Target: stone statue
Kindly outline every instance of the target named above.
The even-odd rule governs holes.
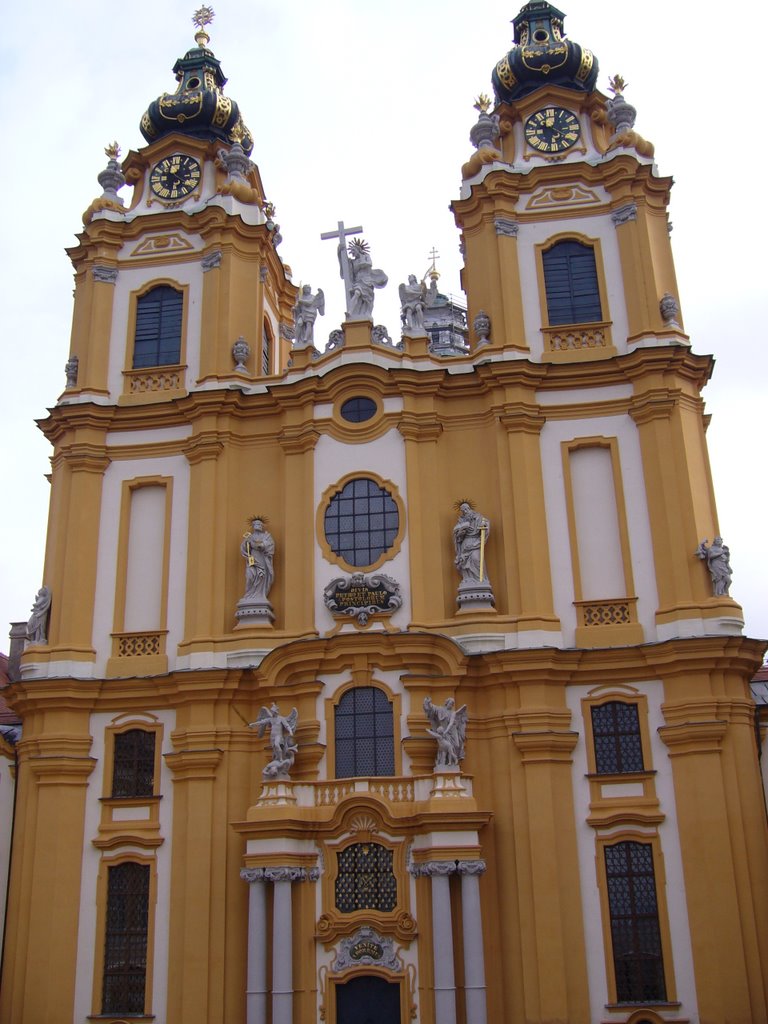
[[[26,630],[27,639],[33,644],[45,645],[47,643],[48,621],[52,595],[51,589],[43,585],[37,592]]]
[[[458,591],[457,601],[462,609],[469,606],[474,610],[491,609],[495,606],[495,600],[486,567],[485,550],[490,532],[490,521],[475,511],[468,501],[460,503],[458,520],[453,529],[453,537],[455,552],[455,564],[462,576]]]
[[[304,284],[300,290],[293,308],[295,327],[295,348],[301,348],[312,346],[314,341],[314,325],[318,314],[325,315],[325,303],[323,290],[319,288],[317,293],[313,295],[310,284]]]
[[[66,377],[66,390],[77,387],[79,364],[79,359],[77,355],[73,355],[66,363],[64,368]]]
[[[468,716],[466,705],[456,710],[454,698],[448,698],[443,707],[435,706],[430,698],[426,697],[423,706],[431,727],[426,731],[437,740],[438,748],[435,764],[435,768],[457,766],[464,757],[464,749]]]
[[[730,564],[730,554],[729,547],[723,543],[723,539],[719,536],[714,538],[713,542],[709,547],[707,539],[702,540],[695,553],[700,559],[706,560],[711,577],[714,596],[728,596],[732,575]]]
[[[339,258],[341,275],[347,285],[347,318],[351,320],[371,319],[374,300],[374,290],[386,286],[388,279],[383,271],[373,268],[369,245],[362,239],[356,238],[349,243],[348,254],[342,241],[339,246]],[[348,284],[345,269],[349,278]]]
[[[402,283],[399,288],[399,293],[401,304],[401,317],[404,329],[408,332],[424,334],[424,310],[426,302],[426,287],[423,281],[419,283],[415,275],[410,274],[408,278],[408,284]]]
[[[254,516],[251,521],[251,531],[244,533],[240,548],[240,552],[246,563],[245,579],[246,585],[245,593],[238,603],[236,616],[240,621],[249,620],[258,624],[268,620],[267,625],[274,620],[274,613],[268,595],[274,580],[274,560],[275,544],[271,534],[266,530],[263,519]]]
[[[281,716],[277,704],[273,703],[270,708],[262,707],[256,721],[249,724],[249,728],[256,728],[258,737],[263,737],[265,730],[270,728],[270,743],[272,750],[272,759],[263,770],[263,778],[287,777],[294,763],[298,747],[293,738],[295,734],[298,718],[298,710],[294,707],[288,717]]]

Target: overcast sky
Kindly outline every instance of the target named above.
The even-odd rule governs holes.
[[[490,70],[511,45],[513,19],[521,5],[494,0],[322,0],[211,0],[216,12],[210,44],[229,80],[225,91],[236,100],[256,142],[253,153],[285,238],[279,253],[293,268],[294,280],[325,289],[328,312],[315,331],[321,343],[342,318],[342,294],[334,243],[318,239],[339,220],[363,227],[376,265],[389,274],[390,286],[376,299],[375,320],[395,335],[399,325],[398,283],[427,270],[431,248],[437,247],[442,290],[459,294],[458,236],[447,204],[459,194],[461,164],[469,158],[474,97],[490,88]],[[748,634],[768,638],[768,610],[764,599],[765,425],[760,409],[768,378],[766,325],[766,129],[759,99],[764,93],[762,59],[747,45],[763,20],[764,7],[753,0],[739,6],[738,21],[746,33],[737,40],[715,4],[648,0],[641,4],[575,0],[566,6],[566,34],[595,52],[600,64],[598,88],[606,92],[608,76],[620,72],[629,83],[625,96],[638,110],[636,130],[655,144],[659,172],[675,177],[671,213],[681,307],[695,353],[714,353],[718,366],[704,394],[712,420],[708,434],[723,537],[732,552],[733,596],[744,605]],[[6,5],[0,49],[4,151],[2,161],[2,363],[6,383],[0,408],[4,497],[0,510],[0,650],[8,621],[26,618],[41,582],[48,499],[49,446],[34,424],[63,390],[71,320],[72,273],[64,248],[74,244],[83,211],[101,191],[95,177],[105,165],[104,145],[117,138],[124,153],[143,144],[138,120],[152,98],[176,88],[170,67],[194,43],[191,16],[196,5],[175,0],[119,6],[88,0],[67,2]]]

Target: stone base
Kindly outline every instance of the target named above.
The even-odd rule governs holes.
[[[279,778],[263,780],[261,793],[257,801],[256,807],[296,805],[297,800],[293,790],[293,784],[287,777]]]
[[[235,614],[239,624],[234,628],[255,627],[272,627],[275,617],[271,603],[267,600],[259,602],[243,598],[238,602]]]
[[[457,603],[460,611],[495,610],[495,600],[491,586],[487,581],[470,583],[464,582],[459,586],[457,594]]]
[[[430,796],[432,798],[464,798],[468,796],[467,790],[462,781],[460,766],[446,766],[444,767],[435,767],[433,777],[433,786]]]

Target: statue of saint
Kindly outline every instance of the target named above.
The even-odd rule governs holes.
[[[458,520],[453,530],[453,535],[455,550],[455,564],[461,573],[462,583],[486,582],[489,586],[485,564],[484,551],[490,532],[490,524],[487,518],[474,511],[468,502],[460,504]]]
[[[263,770],[264,777],[273,778],[279,775],[287,775],[293,765],[298,748],[293,738],[297,727],[298,712],[295,706],[288,717],[281,716],[277,704],[273,703],[270,708],[262,707],[255,722],[249,724],[249,728],[256,728],[258,737],[263,737],[265,730],[270,728],[270,743],[272,750],[272,759]]]
[[[314,326],[318,314],[325,315],[325,303],[323,290],[319,288],[317,293],[313,294],[309,284],[304,284],[300,290],[293,309],[295,328],[295,338],[294,347],[301,348],[312,346],[314,341]]]
[[[244,534],[240,549],[246,563],[246,590],[243,600],[265,602],[274,580],[274,570],[273,566],[275,546],[272,536],[266,529],[261,518],[253,518],[250,532]]]
[[[47,628],[52,595],[50,588],[43,585],[37,592],[27,625],[27,637],[30,643],[43,645],[47,643]]]
[[[424,333],[424,310],[426,302],[426,287],[423,281],[419,283],[415,275],[410,274],[408,278],[408,284],[402,283],[399,288],[399,293],[401,304],[401,318],[405,331]]]
[[[383,271],[373,268],[368,244],[361,239],[356,238],[349,244],[348,257],[342,241],[339,246],[339,256],[341,275],[347,286],[347,317],[351,320],[371,319],[374,300],[374,289],[384,287],[389,279]],[[348,270],[350,281],[345,276],[345,263]]]
[[[717,536],[711,545],[707,546],[707,538],[701,542],[695,553],[699,558],[706,561],[710,573],[715,596],[728,596],[732,577],[732,571],[730,565],[730,554],[729,547],[723,543],[723,539]]]
[[[431,727],[426,731],[437,740],[438,746],[435,767],[444,767],[457,766],[463,758],[468,717],[466,705],[456,710],[454,698],[448,698],[443,707],[432,704],[431,698],[426,697],[423,706]]]

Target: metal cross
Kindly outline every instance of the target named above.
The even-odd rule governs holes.
[[[362,226],[346,228],[343,221],[339,221],[336,231],[325,232],[320,235],[321,240],[339,239],[339,250],[340,271],[345,287],[345,309],[349,313],[349,298],[353,285],[352,273],[349,262],[346,244],[346,235],[361,234],[363,230]]]

